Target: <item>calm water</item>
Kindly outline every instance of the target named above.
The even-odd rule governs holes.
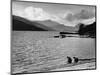
[[[24,31],[13,31],[12,34],[12,64],[13,72],[18,72],[25,70],[25,71],[28,70],[29,72],[33,71],[33,73],[36,69],[36,71],[41,68],[48,66],[53,66],[63,64],[65,63],[66,56],[71,56],[71,57],[75,56],[77,57],[86,59],[86,58],[90,59],[88,58],[95,58],[95,39],[93,38],[84,38],[74,37],[76,36],[80,36],[78,35],[71,35],[69,36],[72,36],[73,37],[69,37],[63,38],[64,39],[58,38],[54,38],[52,37],[58,35],[59,32],[40,32]],[[68,36],[70,35],[69,34],[68,35]]]

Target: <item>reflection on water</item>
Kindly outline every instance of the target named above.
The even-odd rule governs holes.
[[[80,38],[79,35],[75,35],[69,34],[66,36],[73,36],[71,37],[67,37],[62,39],[60,38],[54,38],[52,37],[59,34],[59,32],[36,32],[28,31],[30,32],[26,31],[28,32],[22,31],[13,31],[12,34],[12,67],[13,71],[12,72],[16,73],[20,72],[19,73],[24,71],[33,72],[41,71],[40,68],[44,69],[45,70],[49,69],[48,67],[52,67],[51,70],[52,69],[58,66],[58,65],[62,65],[66,64],[66,56],[70,56],[71,57],[75,56],[80,58],[83,59],[88,59],[95,58],[95,38]]]

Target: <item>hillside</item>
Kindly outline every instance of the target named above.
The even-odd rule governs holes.
[[[71,33],[75,33],[77,29],[75,27],[67,26],[66,26],[62,24],[60,24],[54,21],[49,20],[43,21],[30,21],[24,18],[17,16],[13,15],[12,18],[12,30],[26,31],[63,31]]]
[[[49,27],[57,31],[63,31],[72,33],[76,31],[76,28],[75,27],[67,26],[66,26],[62,24],[60,24],[54,21],[48,20],[44,21],[36,21],[39,23]]]
[[[91,37],[96,37],[96,22],[92,23],[94,24],[87,25],[81,24],[80,23],[78,33],[81,35],[87,35]]]
[[[25,31],[51,31],[54,30],[50,28],[41,24],[36,22],[32,22],[28,20],[18,16],[13,16],[12,19],[12,30],[16,30]]]

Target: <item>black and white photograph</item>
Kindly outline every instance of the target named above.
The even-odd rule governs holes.
[[[69,71],[88,70],[95,70],[96,68],[96,6],[94,5],[85,5],[77,4],[57,3],[42,2],[30,1],[22,1],[12,0],[11,5],[11,53],[11,70],[12,74],[16,75],[17,74],[28,74],[41,73],[65,71],[65,72]]]

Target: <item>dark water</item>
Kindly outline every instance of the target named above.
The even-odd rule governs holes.
[[[75,35],[69,34],[66,36],[70,36],[72,37],[67,37],[62,39],[60,38],[54,38],[52,37],[58,35],[59,32],[38,32],[26,31],[28,32],[22,31],[13,31],[12,34],[12,51],[11,49],[12,53],[12,67],[13,73],[19,73],[25,71],[29,72],[29,73],[33,72],[37,72],[40,71],[41,67],[43,70],[43,68],[52,67],[64,64],[66,63],[66,56],[70,56],[71,57],[75,56],[82,59],[88,59],[95,58],[95,39],[93,38],[83,38],[78,35]]]

